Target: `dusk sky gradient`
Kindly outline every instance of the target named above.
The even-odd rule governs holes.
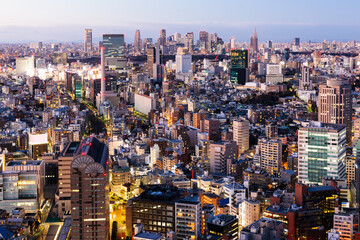
[[[211,33],[215,32],[227,42],[232,35],[239,41],[248,41],[256,25],[258,33],[259,41],[264,42],[268,40],[279,41],[292,41],[293,36],[300,37],[302,41],[341,40],[339,41],[360,40],[360,0],[341,1],[337,0],[246,0],[156,0],[59,0],[3,0],[0,15],[0,43],[7,43],[37,41],[82,41],[84,36],[83,28],[92,28],[94,41],[98,41],[103,33],[124,33],[128,43],[133,41],[135,30],[140,28],[141,38],[148,37],[157,38],[161,28],[165,28],[168,36],[177,32],[183,34],[193,31],[197,40],[199,30],[206,30]]]

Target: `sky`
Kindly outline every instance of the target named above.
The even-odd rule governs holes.
[[[360,0],[354,0],[246,0],[121,0],[1,0],[0,17],[0,43],[21,43],[42,41],[47,42],[82,42],[84,37],[84,28],[92,28],[94,42],[100,40],[102,33],[124,33],[126,42],[133,42],[135,29],[141,30],[141,38],[150,37],[157,39],[161,28],[167,29],[167,34],[194,32],[196,40],[200,30],[216,33],[226,41],[231,37],[235,37],[237,41],[248,41],[256,26],[260,43],[269,40],[285,42],[291,42],[293,37],[300,37],[302,41],[339,41],[360,40]]]

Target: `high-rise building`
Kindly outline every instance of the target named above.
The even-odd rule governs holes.
[[[281,170],[282,156],[282,141],[279,139],[274,138],[272,139],[263,139],[259,140],[260,150],[260,167],[267,171],[270,175],[277,175],[279,174]]]
[[[68,142],[58,158],[59,192],[58,213],[61,218],[66,214],[71,213],[71,165],[72,161],[80,142]]]
[[[140,30],[136,30],[134,40],[134,49],[135,53],[140,53],[141,51],[141,45],[142,45],[141,43]]]
[[[233,141],[235,141],[237,145],[238,149],[238,154],[240,154],[249,149],[249,121],[245,119],[239,119],[233,121]]]
[[[258,40],[256,28],[255,26],[254,35],[250,37],[250,50],[253,52],[257,53],[258,51]]]
[[[312,80],[310,78],[310,68],[303,66],[302,69],[302,76],[299,85],[299,90],[312,90],[313,88]]]
[[[235,49],[235,39],[236,41],[235,37],[231,37],[230,40],[230,48],[231,50]]]
[[[71,232],[71,239],[109,239],[109,175],[108,177],[109,166],[108,149],[106,144],[93,137],[87,137],[82,141],[77,149],[71,164],[71,223],[72,227]]]
[[[231,61],[230,78],[231,82],[238,84],[243,85],[248,81],[249,74],[248,63],[249,59],[248,58],[248,51],[246,50],[232,50],[231,53]]]
[[[92,29],[85,29],[84,47],[84,52],[87,53],[92,51]]]
[[[163,64],[162,53],[161,49],[158,47],[150,47],[146,50],[147,58],[146,69],[148,73],[152,76],[153,76],[154,66],[154,64],[159,65]]]
[[[199,37],[200,45],[201,43],[204,47],[205,45],[205,51],[208,51],[209,47],[209,35],[207,31],[200,31],[199,33]]]
[[[189,197],[177,201],[175,204],[175,224],[176,228],[175,229],[176,235],[178,240],[187,239],[197,239],[201,233],[202,205],[198,198],[194,197]]]
[[[194,40],[194,33],[192,32],[188,32],[185,36],[185,48],[186,46],[191,53],[193,52]]]
[[[220,139],[220,121],[217,119],[205,119],[204,122],[204,127],[203,131],[208,134],[208,140],[219,141]]]
[[[102,42],[103,47],[105,47],[104,51],[105,61],[105,65],[108,69],[112,70],[116,70],[125,68],[126,64],[125,53],[125,39],[124,34],[103,34],[103,44]]]
[[[319,85],[318,110],[318,121],[326,123],[339,124],[345,124],[346,126],[347,143],[351,143],[352,119],[352,96],[351,87],[347,80],[335,79],[329,79],[326,85]]]
[[[266,69],[266,83],[270,84],[274,84],[275,85],[283,82],[283,76],[281,66],[280,64],[267,64]]]
[[[158,40],[158,46],[162,46],[166,45],[166,29],[161,29],[160,32],[160,36]]]
[[[29,155],[31,159],[36,160],[40,159],[41,156],[48,152],[48,134],[46,133],[36,133],[34,134],[30,133],[28,134],[29,138]]]
[[[325,177],[346,178],[346,165],[345,161],[346,151],[346,130],[345,125],[328,124],[319,122],[310,122],[308,126],[299,128],[298,133],[298,178],[300,183],[321,183],[323,178]]]
[[[17,208],[24,208],[26,213],[37,213],[37,211],[42,205],[44,198],[44,193],[43,195],[44,187],[44,183],[43,178],[46,176],[38,176],[39,172],[36,170],[20,170],[15,171],[2,171],[0,174],[0,179],[1,185],[0,189],[1,193],[0,198],[0,208],[6,210],[9,214],[13,210]],[[9,162],[8,164],[12,165],[17,164]],[[15,167],[14,166],[10,166],[10,169]],[[24,166],[18,166],[20,167],[24,169]],[[43,163],[39,161],[39,164],[43,164]]]
[[[164,234],[170,231],[175,231],[175,217],[176,219],[175,210],[175,203],[179,200],[181,196],[180,191],[176,187],[165,185],[147,185],[144,192],[142,192],[139,196],[132,198],[126,210],[126,224],[127,236],[132,236],[133,228],[139,219],[144,225],[144,230],[158,232]]]
[[[186,52],[182,52],[178,50],[178,54],[176,56],[176,72],[179,73],[188,73],[192,72],[192,56]]]
[[[210,172],[215,173],[229,174],[228,173],[228,167],[232,162],[232,161],[236,160],[237,156],[236,151],[237,153],[237,148],[236,143],[232,141],[227,141],[229,142],[221,142],[211,143],[210,146]]]
[[[293,45],[296,46],[300,46],[300,38],[296,37],[294,37],[293,40]]]

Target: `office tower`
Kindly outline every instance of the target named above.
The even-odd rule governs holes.
[[[87,53],[92,51],[92,29],[85,29],[84,47],[84,52]]]
[[[283,82],[283,76],[281,66],[280,64],[267,64],[266,69],[266,83],[276,85]]]
[[[210,146],[210,172],[215,173],[229,174],[228,173],[228,167],[232,162],[232,161],[236,160],[237,156],[236,151],[237,153],[237,148],[236,143],[232,141],[227,141],[229,142],[221,142],[211,143]]]
[[[249,74],[248,63],[249,59],[248,58],[248,51],[246,50],[232,50],[231,53],[231,58],[230,77],[230,81],[233,83],[243,85],[248,81]]]
[[[181,43],[181,34],[179,33],[175,33],[174,36],[174,41],[177,43]]]
[[[273,138],[275,139],[263,139],[259,140],[260,150],[260,167],[266,171],[271,175],[277,175],[281,172],[282,154],[282,141],[279,139]]]
[[[110,70],[115,70],[124,69],[126,65],[125,52],[125,41],[124,34],[103,34],[103,41],[102,46],[105,47],[104,53],[105,59],[105,66]]]
[[[235,42],[236,38],[235,37],[231,37],[230,40],[230,48],[231,50],[235,49]]]
[[[182,51],[178,49],[178,52],[176,56],[176,73],[192,73],[192,57],[190,53],[189,55],[187,51]]]
[[[300,183],[322,183],[322,178],[325,177],[346,178],[345,160],[346,150],[346,130],[345,125],[329,124],[318,122],[310,122],[308,127],[300,127],[298,131],[298,178]]]
[[[71,213],[71,165],[72,161],[77,149],[81,142],[68,142],[63,150],[60,154],[58,158],[58,168],[59,194],[58,211],[60,218],[67,214]]]
[[[345,124],[346,126],[347,143],[349,144],[351,142],[352,120],[352,96],[351,87],[347,80],[335,79],[329,79],[326,85],[319,85],[319,96],[318,117],[318,121],[326,123],[339,124]]]
[[[194,38],[194,33],[192,32],[188,32],[185,36],[185,47],[188,48],[189,52],[193,52]]]
[[[209,47],[209,35],[207,31],[200,31],[199,34],[199,38],[200,44],[201,44],[205,46],[205,51],[208,51]]]
[[[278,137],[278,128],[277,123],[272,121],[268,121],[265,126],[265,132],[266,138],[274,138]]]
[[[148,73],[152,76],[153,76],[154,64],[159,65],[163,64],[162,54],[162,50],[158,47],[149,47],[146,52],[147,54],[147,58],[146,69]]]
[[[260,202],[255,200],[255,201],[245,199],[240,205],[239,203],[239,225],[243,227],[245,227],[260,219],[261,215],[260,206]]]
[[[238,149],[238,155],[244,152],[249,149],[249,121],[245,119],[241,118],[238,119],[233,121],[233,141],[235,141],[237,145]]]
[[[0,181],[1,185],[0,189],[1,193],[0,202],[0,208],[4,210],[9,213],[17,208],[24,208],[26,213],[32,213],[36,214],[41,207],[44,200],[44,193],[43,195],[44,187],[44,171],[42,176],[38,176],[39,172],[38,170],[17,170],[15,171],[2,171],[0,174]],[[11,165],[17,164],[15,163],[8,162],[10,169],[16,167]],[[22,166],[18,167],[24,169],[24,166]],[[26,169],[30,166],[25,166]],[[41,161],[39,164],[43,164]]]
[[[293,40],[293,45],[296,46],[300,46],[300,38],[296,37],[294,37]]]
[[[299,90],[312,90],[313,88],[312,80],[310,78],[310,68],[303,66],[302,69],[302,76],[299,85]]]
[[[30,133],[28,134],[29,144],[29,157],[34,160],[37,160],[41,158],[44,154],[48,152],[48,134],[46,133],[42,133],[34,134]]]
[[[165,29],[161,29],[160,32],[160,36],[158,40],[158,46],[162,46],[166,45],[166,31]]]
[[[273,48],[273,44],[272,40],[269,40],[267,43],[267,48],[272,49]]]
[[[34,56],[32,56],[30,57],[16,58],[16,75],[25,75],[31,77],[33,77],[35,73],[35,61]]]
[[[82,140],[82,141],[77,149],[71,164],[71,223],[72,227],[71,232],[71,239],[109,239],[109,178],[108,174],[109,168],[108,149],[105,143],[101,142],[96,137],[88,137]]]
[[[202,203],[195,197],[189,197],[177,201],[175,204],[175,229],[176,235],[178,240],[193,239],[198,239],[201,233],[201,219]]]
[[[141,43],[140,30],[136,30],[134,40],[134,49],[135,53],[140,53],[141,51],[141,45],[142,45]]]
[[[220,121],[217,119],[205,119],[204,122],[204,127],[203,132],[204,132],[208,134],[208,140],[211,140],[216,141],[220,140]]]
[[[215,235],[216,237],[221,236],[225,239],[232,240],[238,239],[238,230],[239,232],[238,220],[236,216],[230,215],[220,214],[215,216],[208,221],[208,234],[206,235]]]
[[[258,51],[258,40],[256,28],[255,26],[254,35],[250,37],[250,50],[253,52],[257,53]]]
[[[144,230],[147,231],[159,232],[160,233],[165,234],[170,231],[175,231],[175,217],[176,219],[175,210],[175,203],[180,199],[181,195],[179,190],[175,187],[167,185],[161,185],[147,185],[144,192],[143,192],[138,196],[131,199],[131,201],[126,210],[126,224],[127,236],[132,236],[132,233],[134,225],[139,219],[144,225]]]

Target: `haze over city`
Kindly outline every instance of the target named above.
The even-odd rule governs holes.
[[[334,0],[324,0],[314,1],[308,0],[300,1],[278,0],[274,1],[262,0],[250,1],[228,0],[224,1],[208,0],[198,0],[170,1],[162,0],[150,1],[144,0],[136,1],[114,0],[97,1],[93,0],[65,0],[59,1],[36,0],[32,1],[23,0],[3,1],[1,8],[6,10],[0,15],[0,42],[59,41],[81,41],[82,37],[80,30],[84,28],[92,28],[94,32],[94,39],[100,39],[102,33],[115,33],[120,31],[126,35],[126,41],[133,41],[133,36],[135,29],[140,29],[145,37],[156,37],[159,29],[166,28],[169,33],[185,33],[190,31],[197,32],[201,30],[216,32],[227,40],[234,35],[239,41],[246,41],[252,33],[254,27],[258,27],[260,42],[269,40],[289,42],[294,35],[301,37],[304,41],[310,40],[316,42],[326,39],[330,41],[334,40],[345,41],[360,39],[360,17],[358,13],[360,2],[355,0],[341,2]]]

